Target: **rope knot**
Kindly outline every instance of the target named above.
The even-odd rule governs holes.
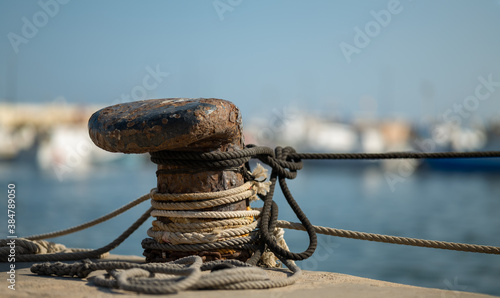
[[[298,170],[302,169],[303,165],[301,159],[291,155],[296,155],[296,150],[290,146],[284,147],[275,147],[274,154],[270,152],[266,152],[266,154],[260,154],[256,156],[263,162],[267,164],[280,176],[288,179],[292,179],[296,178]]]

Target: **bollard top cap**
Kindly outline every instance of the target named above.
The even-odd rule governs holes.
[[[222,99],[208,98],[189,99],[185,98],[168,98],[166,99],[155,99],[118,104],[104,108],[96,112],[90,117],[88,125],[90,137],[97,146],[107,151],[129,153],[143,153],[170,150],[209,151],[231,147],[239,147],[235,150],[243,148],[241,117],[239,110],[233,103]]]

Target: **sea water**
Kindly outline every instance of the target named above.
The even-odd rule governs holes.
[[[448,241],[500,246],[500,173],[479,172],[444,172],[427,169],[420,169],[411,174],[406,173],[395,184],[390,172],[375,164],[346,165],[332,161],[324,163],[306,161],[297,178],[287,182],[293,195],[313,224],[318,225],[367,232]],[[29,162],[0,162],[0,181],[5,189],[0,206],[1,210],[7,211],[7,183],[15,183],[17,192],[16,210],[16,232],[18,236],[26,236],[70,227],[96,218],[115,209],[148,192],[155,186],[155,166],[138,158],[130,162],[95,166],[84,171],[73,169],[58,175],[54,169],[41,170]],[[325,236],[320,235],[317,250],[312,258],[298,263],[302,269],[336,272],[400,283],[459,291],[468,291],[500,295],[500,256],[397,245]],[[107,222],[77,233],[51,240],[71,247],[96,248],[107,245],[149,208],[149,202],[145,203]],[[140,243],[151,223],[151,219],[111,253],[142,255]],[[286,230],[285,238],[291,250],[298,252],[307,248],[308,238],[305,232]],[[297,221],[278,188],[275,197],[280,209],[280,219]],[[0,238],[7,236],[7,212],[0,212]]]

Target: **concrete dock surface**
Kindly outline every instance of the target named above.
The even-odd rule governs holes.
[[[372,297],[376,298],[389,297],[416,297],[465,298],[494,297],[489,295],[475,293],[428,288],[405,285],[337,273],[310,271],[303,271],[301,278],[293,285],[286,287],[262,290],[246,290],[236,291],[222,290],[186,291],[167,296],[180,298],[189,297],[211,297],[215,298],[236,297],[242,298],[247,297],[260,297],[285,298],[300,297]],[[145,294],[138,294],[126,291],[106,288],[96,286],[86,279],[63,277],[50,277],[34,275],[30,270],[32,263],[22,263],[16,262],[16,268],[15,291],[8,288],[10,284],[6,279],[10,263],[0,263],[0,269],[3,273],[1,297],[69,297],[73,298],[88,297],[110,297],[114,296],[127,297],[145,296]],[[144,257],[132,256],[109,255],[105,260],[122,260],[140,262],[144,261]],[[277,278],[286,276],[283,270],[268,270],[269,278]],[[89,277],[97,275],[103,272],[93,272]]]

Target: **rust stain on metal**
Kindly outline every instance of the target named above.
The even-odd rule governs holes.
[[[230,102],[219,99],[211,98],[207,99],[160,99],[134,102],[115,105],[100,110],[93,114],[89,121],[89,134],[94,143],[102,149],[113,152],[136,153],[144,153],[165,150],[187,150],[205,150],[209,147],[215,150],[225,143],[241,143],[241,118],[238,108]]]

